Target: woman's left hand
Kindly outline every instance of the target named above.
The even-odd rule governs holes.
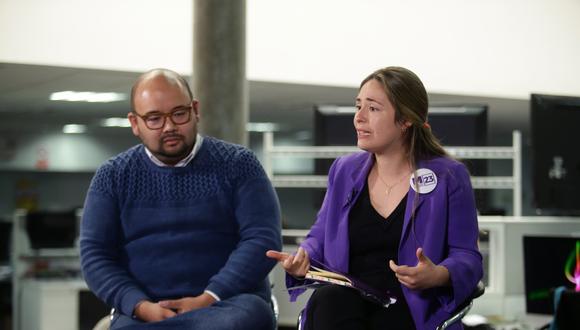
[[[389,266],[401,283],[407,287],[414,290],[419,290],[448,285],[450,281],[449,271],[443,266],[435,265],[423,252],[422,248],[418,248],[416,254],[418,261],[417,265],[413,267],[404,265],[396,265],[393,260],[389,260]]]

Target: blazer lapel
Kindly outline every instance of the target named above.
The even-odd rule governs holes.
[[[417,218],[419,209],[421,205],[424,201],[425,197],[417,193],[410,186],[408,196],[406,203],[405,215],[404,217],[402,237],[406,237],[406,236],[411,228],[412,221],[411,220],[413,213],[413,209],[415,209],[415,218]]]
[[[374,162],[373,154],[369,153],[366,153],[367,157],[361,158],[360,162],[353,164],[350,177],[349,188],[346,192],[345,201],[343,208],[350,208],[354,203],[358,197],[365,184],[369,172]]]

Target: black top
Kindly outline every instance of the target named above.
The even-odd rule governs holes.
[[[375,210],[371,203],[369,193],[368,182],[365,186],[349,214],[349,239],[350,243],[349,274],[374,288],[383,292],[386,290],[398,297],[399,300],[404,300],[400,284],[389,266],[389,259],[398,264],[398,252],[399,244],[402,233],[407,195],[401,201],[392,213],[385,219]]]

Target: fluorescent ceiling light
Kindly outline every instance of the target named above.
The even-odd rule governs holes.
[[[63,133],[70,134],[78,134],[86,132],[86,125],[76,124],[68,124],[63,126]]]
[[[57,101],[82,102],[98,102],[105,103],[112,102],[121,101],[126,99],[126,94],[122,93],[107,92],[103,93],[86,91],[81,92],[75,91],[62,91],[50,94],[50,100]]]
[[[101,120],[100,126],[105,127],[131,127],[129,120],[127,118],[119,117],[112,117]]]
[[[352,106],[339,106],[336,108],[336,112],[339,113],[350,113],[354,114],[356,111],[356,107]]]
[[[252,132],[272,132],[279,131],[280,129],[280,125],[276,123],[266,122],[250,122],[246,124],[246,130]]]
[[[356,110],[355,106],[349,106],[327,105],[320,105],[316,108],[321,112],[328,115],[347,114],[353,114],[357,111]]]

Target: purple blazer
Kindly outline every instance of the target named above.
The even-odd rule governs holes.
[[[418,163],[418,170],[428,169],[424,183],[426,188],[435,188],[429,192],[419,189],[419,196],[410,186],[408,195],[401,239],[398,254],[398,264],[412,266],[417,264],[416,251],[418,247],[422,247],[425,254],[436,264],[444,266],[449,270],[452,286],[433,288],[419,291],[409,289],[402,285],[403,292],[418,330],[432,330],[449,317],[456,307],[464,301],[474,290],[483,273],[482,257],[478,249],[478,227],[474,196],[468,172],[462,163],[448,158],[440,157]],[[308,253],[311,259],[321,262],[337,272],[349,273],[349,263],[348,216],[364,185],[374,161],[373,153],[360,152],[339,158],[333,163],[328,176],[328,187],[324,201],[316,220],[305,240],[301,245]],[[298,286],[300,282],[291,276],[287,276],[287,287]],[[305,290],[290,290],[292,302]],[[416,212],[413,225],[410,217],[415,202]],[[448,329],[462,329],[460,321]],[[384,267],[389,267],[386,259]]]

